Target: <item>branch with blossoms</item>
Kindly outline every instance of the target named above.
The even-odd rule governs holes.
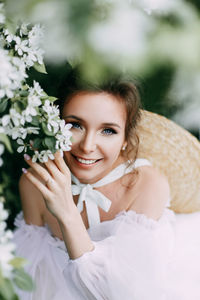
[[[40,46],[40,41],[43,35],[43,30],[40,25],[22,24],[13,29],[13,25],[8,23],[5,17],[4,6],[0,2],[0,107],[0,168],[3,164],[3,156],[6,149],[12,151],[10,142],[15,143],[18,153],[27,153],[32,156],[32,161],[46,162],[49,158],[53,160],[55,151],[65,151],[70,150],[71,140],[70,124],[65,125],[65,121],[60,119],[58,109],[54,104],[56,98],[48,96],[35,80],[32,86],[28,85],[26,81],[28,77],[27,72],[31,67],[35,68],[38,72],[45,72],[45,68],[43,62],[43,51]],[[29,275],[25,273],[23,268],[26,262],[24,259],[15,256],[15,246],[12,240],[12,232],[6,229],[6,221],[8,214],[4,207],[3,203],[5,199],[2,195],[4,191],[4,182],[0,182],[0,299],[5,300],[15,300],[19,299],[17,295],[18,289],[26,290],[28,291],[33,289],[33,282]]]
[[[70,150],[71,142],[71,138],[70,125],[61,120],[59,116],[59,110],[53,103],[57,98],[48,96],[36,81],[33,82],[33,86],[29,86],[26,82],[27,76],[27,70],[32,67],[41,72],[45,72],[45,68],[43,62],[43,51],[40,47],[43,30],[39,25],[21,24],[16,29],[11,32],[11,26],[6,26],[5,19],[3,12],[3,5],[0,3],[0,63],[1,67],[0,72],[0,133],[4,134],[17,143],[17,152],[29,153],[34,161],[46,162],[49,158],[54,160],[54,153],[59,150],[61,152]]]

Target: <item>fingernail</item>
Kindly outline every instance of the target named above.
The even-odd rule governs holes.
[[[22,167],[22,172],[26,174],[27,173],[27,169],[23,168]]]
[[[24,158],[27,160],[30,160],[30,156],[28,154],[24,154]]]

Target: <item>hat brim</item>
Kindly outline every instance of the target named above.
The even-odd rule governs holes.
[[[188,213],[198,211],[200,210],[200,143],[197,138],[181,127],[172,121],[160,115],[148,111],[142,110],[141,120],[139,121],[137,129],[140,141],[139,146],[138,158],[146,158],[156,167],[167,176],[171,191],[171,204],[170,208],[174,211],[180,213]]]

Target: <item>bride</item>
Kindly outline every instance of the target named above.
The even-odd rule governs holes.
[[[33,163],[30,157],[25,154],[25,159],[30,168],[24,169],[19,183],[23,212],[17,217],[14,238],[17,248],[17,255],[28,259],[27,270],[34,280],[36,287],[31,293],[19,291],[20,299],[48,300],[77,299],[137,300],[195,300],[200,298],[200,289],[198,284],[189,285],[192,273],[197,282],[199,261],[189,274],[179,274],[182,265],[191,266],[188,261],[200,259],[200,254],[196,258],[182,255],[182,261],[178,260],[175,255],[188,240],[181,244],[177,244],[176,228],[179,221],[175,213],[168,208],[170,204],[170,190],[167,178],[145,158],[137,158],[139,139],[137,133],[137,125],[141,115],[139,98],[136,86],[131,81],[114,81],[100,88],[81,88],[77,86],[67,90],[60,102],[61,115],[66,122],[72,124],[73,141],[71,151],[64,153],[64,158],[57,152],[54,160],[49,160],[46,164]],[[197,229],[193,223],[188,221],[191,230]],[[198,247],[200,253],[200,235]]]

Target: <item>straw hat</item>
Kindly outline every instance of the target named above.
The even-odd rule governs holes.
[[[192,135],[187,131],[176,124],[172,121],[164,117],[154,113],[142,110],[142,117],[138,125],[138,132],[140,140],[139,151],[138,157],[143,158],[147,158],[152,164],[154,166],[158,168],[167,176],[171,190],[171,206],[170,208],[176,212],[187,213],[200,210],[200,142]]]

